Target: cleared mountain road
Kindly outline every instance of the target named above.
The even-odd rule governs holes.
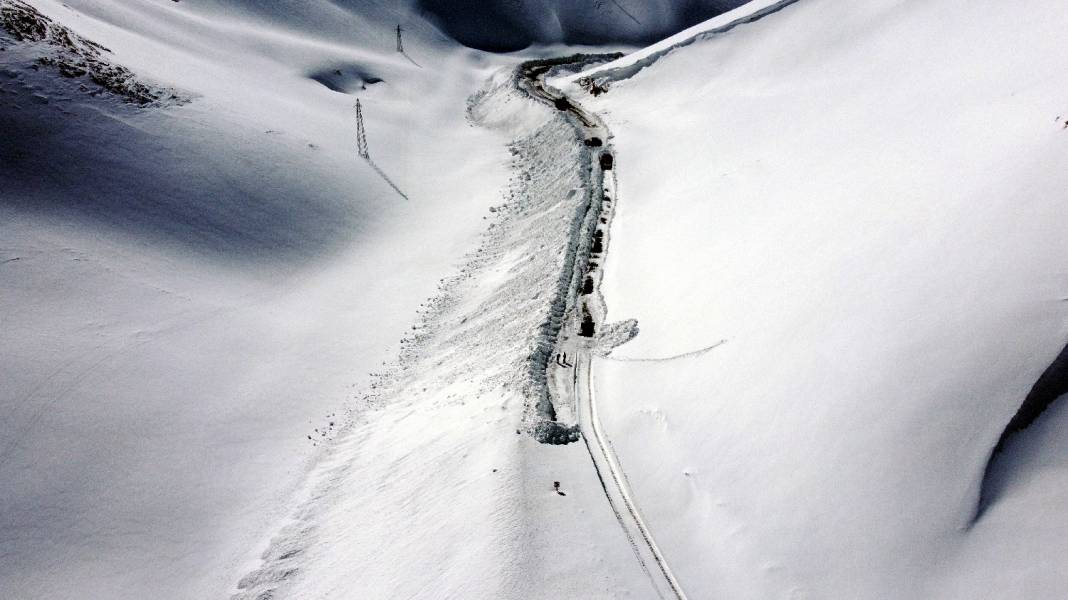
[[[575,357],[573,368],[562,362],[550,362],[547,368],[556,372],[547,377],[553,404],[573,406],[581,434],[608,501],[640,564],[660,598],[682,600],[687,598],[643,518],[627,483],[627,478],[600,425],[592,376],[592,354],[605,321],[606,309],[600,286],[607,249],[608,234],[616,198],[615,162],[608,129],[600,118],[546,83],[544,78],[556,66],[568,63],[536,61],[521,66],[518,85],[533,97],[553,106],[567,116],[585,140],[598,139],[605,145],[599,150],[591,149],[590,180],[594,195],[586,221],[588,226],[577,231],[573,238],[578,259],[574,265],[573,281],[584,282],[569,291],[568,310],[556,341],[557,356]],[[591,58],[576,56],[573,63],[587,62]]]

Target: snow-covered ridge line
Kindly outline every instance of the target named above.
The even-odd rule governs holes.
[[[587,78],[598,83],[623,80],[629,78],[674,51],[727,32],[741,25],[752,23],[777,12],[797,2],[799,0],[755,0],[738,8],[683,31],[663,41],[633,53],[606,65],[564,78],[561,83],[568,83]]]

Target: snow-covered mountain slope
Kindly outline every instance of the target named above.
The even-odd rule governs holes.
[[[591,195],[588,166],[591,156],[559,111],[521,95],[509,70],[499,74],[475,97],[470,112],[473,122],[516,137],[512,145],[514,178],[483,239],[456,276],[446,280],[405,343],[400,359],[374,384],[374,410],[363,415],[338,440],[263,555],[263,562],[241,579],[235,600],[264,597],[301,598],[579,598],[652,597],[654,593],[615,519],[583,445],[541,445],[529,433],[537,382],[530,377],[530,364],[546,351],[543,324],[550,320],[563,269],[570,259],[573,229],[583,220]]]
[[[1068,75],[1062,60],[1068,16],[1059,2],[999,3],[804,0],[723,32],[731,22],[775,2],[754,3],[637,54],[571,79],[570,91],[604,116],[615,135],[620,192],[603,290],[611,319],[638,318],[642,334],[594,368],[602,419],[648,524],[691,598],[1060,598],[1068,582],[1061,558],[1068,549],[1068,407],[1055,404],[1005,448],[988,481],[990,503],[976,521],[980,488],[991,451],[1028,392],[1068,340],[1065,224],[1068,220]],[[582,95],[583,76],[609,88],[596,98]]]
[[[0,296],[0,598],[225,598],[251,566],[289,509],[320,439],[334,435],[370,372],[392,355],[423,302],[474,243],[508,178],[505,137],[467,123],[466,99],[494,69],[514,59],[488,57],[460,47],[409,14],[383,4],[275,3],[37,0],[32,4],[55,22],[108,49],[103,55],[145,82],[179,91],[191,103],[139,108],[101,89],[86,75],[69,78],[36,60],[58,51],[46,42],[20,41],[0,32]],[[371,157],[411,200],[405,202],[356,152],[353,103],[362,100]],[[403,22],[407,56],[396,53],[394,26]]]
[[[1064,372],[1047,370],[1067,339],[1064,268],[1068,137],[1068,76],[1059,63],[1068,17],[1050,0],[1019,6],[996,2],[756,0],[609,64],[554,79],[570,100],[518,76],[522,58],[564,54],[566,47],[533,47],[521,57],[486,54],[463,45],[500,49],[555,42],[639,42],[741,3],[704,0],[530,2],[177,0],[0,0],[0,359],[0,597],[5,598],[934,598],[1056,598],[1067,582],[1058,561],[1068,538],[1068,408],[1056,401],[1022,432],[1003,438],[1026,396],[1041,405],[1063,390]],[[366,122],[368,157],[357,156],[356,99]],[[560,428],[562,445],[536,443],[547,418]]]
[[[474,595],[613,597],[649,591],[580,448],[536,445],[527,435],[529,362],[561,272],[554,258],[566,253],[571,219],[584,197],[580,142],[554,113],[500,82],[468,113],[470,96],[494,73],[518,61],[463,48],[402,4],[317,0],[296,2],[0,0],[8,25],[0,35],[0,475],[0,535],[5,541],[0,571],[0,598],[190,598],[274,594],[432,597],[443,591]],[[519,246],[508,246],[492,228],[483,244],[501,253],[489,267],[470,252],[513,175],[528,181],[551,170],[558,175],[516,214],[497,211],[496,231],[523,229]],[[353,104],[358,97],[365,117],[370,160],[358,159]],[[511,164],[505,141],[525,140],[523,165]],[[421,310],[425,320],[413,338],[397,343]],[[481,335],[457,334],[466,322],[485,330]],[[474,268],[487,279],[464,289]],[[440,288],[462,259],[466,271]],[[404,53],[396,51],[396,26],[402,27]],[[424,378],[412,381],[404,369],[417,367]],[[364,564],[359,577],[343,567]],[[454,361],[427,355],[429,346]],[[480,461],[458,460],[459,449]]]

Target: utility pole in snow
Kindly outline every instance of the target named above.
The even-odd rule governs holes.
[[[368,147],[362,111],[362,105],[358,98],[355,107],[356,111],[357,127],[357,135],[358,155],[367,162],[370,167],[399,195],[407,201],[409,197],[403,192],[369,156]]]
[[[402,35],[403,29],[399,23],[396,27],[396,42],[397,52],[406,58],[410,62],[417,67],[422,68],[422,66],[409,56],[405,51],[403,46]]]
[[[356,107],[357,131],[357,135],[358,153],[361,158],[369,159],[369,155],[364,124],[361,105],[359,99],[357,99]]]

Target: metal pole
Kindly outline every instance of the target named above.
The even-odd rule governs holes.
[[[357,135],[358,153],[361,158],[368,159],[369,155],[364,124],[361,105],[359,99],[357,99],[356,107],[357,129]]]

